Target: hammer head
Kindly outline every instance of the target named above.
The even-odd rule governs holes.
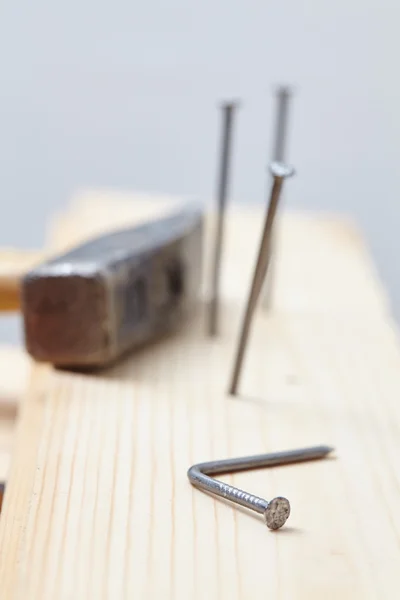
[[[169,217],[141,226],[107,234],[87,242],[64,254],[46,262],[29,272],[22,280],[21,301],[27,350],[35,359],[66,367],[100,367],[111,363],[124,353],[176,328],[196,305],[201,280],[203,216],[197,209],[188,209]]]

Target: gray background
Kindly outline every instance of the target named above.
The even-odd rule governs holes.
[[[296,93],[291,112],[289,157],[299,172],[285,195],[287,207],[347,212],[363,229],[380,272],[390,291],[397,317],[400,294],[397,262],[400,182],[398,163],[400,154],[399,5],[395,1],[343,0],[218,1],[150,0],[71,0],[67,2],[15,0],[2,3],[0,10],[0,197],[1,201],[0,244],[26,247],[42,245],[47,215],[66,204],[71,194],[81,187],[100,186],[193,195],[208,202],[214,193],[219,117],[217,105],[222,98],[236,97],[242,100],[235,137],[234,172],[231,193],[237,202],[264,202],[265,166],[272,148],[272,85],[281,82],[294,84]],[[0,341],[18,338],[17,324],[0,321]]]

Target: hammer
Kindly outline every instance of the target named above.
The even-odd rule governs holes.
[[[152,340],[175,330],[194,310],[198,299],[202,267],[203,214],[199,208],[188,206],[167,217],[142,225],[100,235],[64,253],[31,267],[20,277],[0,273],[0,309],[15,309],[19,303],[22,314],[26,349],[34,359],[61,367],[82,369],[107,366],[126,353]],[[28,264],[32,258],[27,255],[25,260]],[[24,272],[24,256],[20,268]]]

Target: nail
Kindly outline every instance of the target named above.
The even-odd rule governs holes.
[[[287,520],[290,514],[290,503],[285,497],[276,497],[269,501],[246,492],[209,476],[214,475],[238,472],[258,468],[276,466],[324,458],[333,451],[333,447],[323,446],[317,446],[308,448],[230,459],[200,463],[193,466],[188,470],[188,477],[192,485],[207,492],[210,492],[263,515],[265,522],[269,529],[274,530],[281,528]]]
[[[274,161],[283,162],[286,160],[287,132],[289,103],[292,96],[291,89],[287,86],[280,85],[276,91],[276,109],[275,128],[274,145],[272,155]],[[271,309],[272,299],[272,294],[274,283],[273,261],[271,259],[273,251],[273,240],[271,240],[271,247],[269,251],[270,258],[268,272],[268,277],[265,282],[262,303],[262,307],[266,310]]]
[[[259,298],[268,269],[270,259],[271,241],[275,218],[278,208],[279,200],[284,179],[293,175],[295,172],[293,167],[284,163],[276,162],[272,162],[270,166],[270,171],[273,177],[273,182],[270,194],[270,198],[255,269],[240,333],[229,391],[232,396],[236,394],[251,325],[253,314]]]
[[[214,336],[218,333],[219,287],[224,229],[224,225],[228,190],[228,186],[232,141],[233,119],[235,110],[238,106],[238,102],[231,102],[222,104],[222,128],[221,151],[219,177],[218,181],[217,204],[217,219],[215,235],[214,250],[212,269],[211,294],[209,309],[209,335]]]
[[[291,89],[287,86],[279,86],[276,92],[276,100],[277,106],[276,113],[275,130],[273,155],[273,160],[282,162],[286,160],[285,151],[287,135],[288,112],[289,102],[292,96]]]

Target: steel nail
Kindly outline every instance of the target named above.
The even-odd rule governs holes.
[[[219,303],[219,286],[224,229],[224,224],[228,191],[228,185],[231,153],[233,124],[234,112],[238,106],[238,102],[229,102],[222,105],[222,126],[221,151],[217,198],[217,219],[215,236],[213,262],[212,266],[211,289],[211,296],[209,305],[208,320],[209,336],[215,336],[218,331]]]
[[[246,492],[240,489],[218,480],[211,476],[248,470],[258,468],[275,466],[301,462],[323,458],[333,451],[333,447],[325,446],[312,447],[238,458],[213,461],[193,465],[188,471],[187,475],[192,485],[207,492],[210,492],[263,515],[268,529],[275,530],[281,528],[287,520],[290,514],[290,503],[285,497],[276,497],[269,501]]]
[[[236,394],[251,325],[253,314],[259,298],[270,262],[271,242],[275,217],[278,208],[279,200],[284,179],[291,176],[295,173],[294,168],[284,163],[274,162],[270,166],[270,171],[273,177],[273,182],[271,190],[269,203],[260,245],[255,269],[240,333],[229,391],[232,396]]]

